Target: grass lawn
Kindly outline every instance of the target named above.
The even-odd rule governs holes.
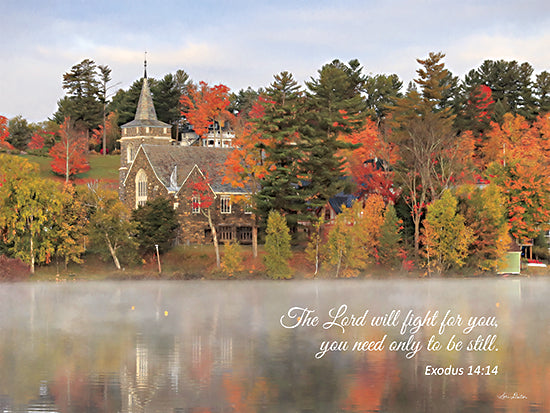
[[[97,180],[109,182],[118,182],[119,177],[120,155],[109,155],[105,156],[97,154],[89,156],[90,170],[88,171],[77,175],[75,180],[77,183],[81,182],[87,182]],[[52,172],[51,167],[52,158],[45,156],[28,155],[21,155],[30,161],[39,165],[40,169],[40,174],[43,178],[50,179],[63,179]]]

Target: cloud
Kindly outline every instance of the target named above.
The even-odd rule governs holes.
[[[501,34],[485,34],[483,33],[473,34],[457,41],[448,48],[447,59],[448,64],[455,75],[464,75],[470,70],[479,67],[486,60],[499,60],[516,61],[519,63],[527,62],[531,64],[537,73],[543,70],[548,70],[548,62],[550,62],[550,49],[547,48],[550,43],[550,29],[545,29],[544,31],[520,37]]]

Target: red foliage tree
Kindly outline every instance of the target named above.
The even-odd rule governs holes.
[[[13,151],[14,147],[6,140],[9,136],[8,119],[5,117],[0,115],[0,147],[2,147],[6,148]]]
[[[349,150],[345,154],[347,161],[347,173],[353,177],[357,187],[357,194],[359,197],[371,194],[378,194],[382,196],[385,201],[394,201],[398,194],[393,185],[393,172],[391,166],[397,159],[396,153],[391,145],[383,140],[374,121],[368,119],[362,129],[347,136],[345,140],[353,144],[361,144],[357,149]]]
[[[45,143],[44,135],[43,137],[39,132],[35,132],[31,137],[31,139],[28,145],[28,149],[33,150],[39,150],[43,148]]]
[[[227,109],[230,103],[229,96],[229,88],[221,84],[210,87],[207,83],[200,81],[199,86],[193,85],[188,86],[188,94],[181,97],[180,102],[183,108],[182,113],[193,127],[196,133],[202,138],[206,136],[209,128],[216,120],[220,126],[225,121],[229,121],[233,120],[233,115]]]
[[[44,130],[39,130],[34,132],[28,145],[28,150],[38,150],[43,149],[45,145],[46,147],[51,146],[55,143],[55,135],[53,132],[49,132]]]
[[[210,186],[211,180],[208,176],[204,175],[196,166],[195,173],[190,181],[190,185],[192,192],[192,198],[191,200],[193,209],[198,211],[207,218],[213,239],[216,257],[216,262],[217,268],[220,268],[221,264],[219,245],[216,228],[213,221],[212,214],[212,209],[214,205],[214,194]]]
[[[60,175],[65,176],[65,182],[68,182],[70,177],[76,174],[88,171],[90,167],[86,157],[87,145],[87,141],[84,133],[76,130],[70,120],[70,118],[65,118],[65,122],[61,125],[59,133],[62,139],[51,148],[49,153],[53,159],[51,166],[53,172]]]

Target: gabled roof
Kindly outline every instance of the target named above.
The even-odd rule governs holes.
[[[158,120],[147,78],[146,75],[143,79],[143,84],[134,120],[121,126],[121,128],[145,126],[152,127],[166,127],[171,128],[171,125]]]
[[[353,203],[357,198],[356,196],[349,194],[340,193],[329,199],[329,203],[331,207],[332,207],[336,214],[340,214],[342,211],[342,206],[346,206],[347,208],[351,207]]]
[[[225,162],[232,149],[192,146],[153,145],[142,144],[138,152],[143,151],[159,181],[167,188],[174,189],[171,180],[177,184],[177,187],[181,187],[195,166],[196,165],[204,175],[208,176],[211,181],[210,186],[215,193],[245,193],[244,189],[235,188],[229,184],[222,183]],[[175,166],[177,176],[173,176]]]

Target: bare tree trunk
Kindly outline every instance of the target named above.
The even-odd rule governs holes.
[[[414,249],[416,256],[417,254],[418,257],[420,245],[419,247],[420,231],[420,215],[416,213],[413,217],[414,229]]]
[[[34,274],[35,272],[35,262],[34,249],[33,238],[31,234],[30,242],[30,246],[31,264],[31,274]]]
[[[258,228],[256,224],[254,224],[252,228],[252,246],[253,258],[257,258],[258,254]]]
[[[208,209],[208,212],[204,214],[208,218],[208,222],[212,233],[216,257],[216,262],[217,268],[221,268],[221,262],[220,255],[219,246],[216,229],[213,223],[211,216],[210,209]]]
[[[341,250],[340,249],[336,273],[336,278],[339,278],[340,269],[342,261],[342,257],[343,255]]]
[[[70,143],[69,132],[67,132],[66,147],[66,157],[65,164],[66,162],[65,169],[65,183],[68,183],[69,179],[69,159],[70,153],[69,149]]]
[[[117,270],[121,270],[121,266],[117,256],[116,255],[116,250],[112,245],[110,241],[109,237],[107,233],[105,233],[105,237],[107,242],[107,244]]]

